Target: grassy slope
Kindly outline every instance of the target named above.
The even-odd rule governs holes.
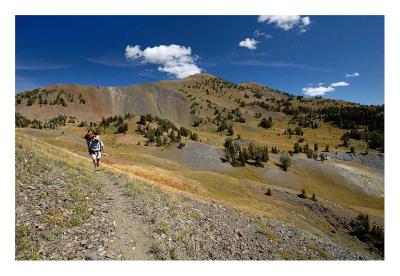
[[[369,208],[376,214],[383,215],[383,199],[362,195],[340,184],[340,180],[323,178],[315,172],[304,170],[295,166],[287,174],[301,184],[299,187],[291,187],[284,183],[266,179],[260,175],[259,171],[249,165],[243,168],[229,170],[225,174],[201,171],[195,171],[180,164],[157,157],[157,150],[171,150],[166,148],[161,149],[150,147],[137,146],[135,142],[141,136],[133,135],[105,135],[103,139],[107,147],[108,158],[103,159],[106,163],[116,168],[129,171],[146,179],[153,180],[205,198],[209,197],[227,202],[245,209],[251,210],[296,223],[296,219],[290,217],[291,209],[290,204],[279,202],[266,202],[261,196],[255,196],[249,188],[249,182],[262,187],[280,187],[295,193],[304,188],[309,192],[315,192],[318,197],[342,204],[349,205],[365,209]],[[33,132],[37,135],[42,133],[42,139],[48,143],[66,148],[79,154],[85,155],[85,144],[78,138],[72,141],[66,138],[70,135],[77,137],[82,134],[80,128],[64,128],[65,136],[43,132]],[[267,170],[273,169],[277,160],[273,160],[267,164]],[[285,206],[289,210],[274,208],[276,205]],[[157,174],[154,173],[156,167]],[[156,174],[158,178],[154,180]]]
[[[274,187],[280,189],[278,185],[261,183],[255,180],[248,182],[241,181],[242,178],[252,179],[251,168],[238,176],[233,172],[232,176],[209,172],[194,171],[173,162],[166,162],[157,158],[152,154],[141,152],[141,146],[137,146],[137,150],[132,150],[132,145],[128,146],[118,143],[119,138],[115,136],[104,136],[109,156],[104,159],[104,167],[116,173],[134,176],[146,182],[173,192],[181,191],[205,200],[211,199],[224,202],[244,210],[276,219],[316,234],[320,232],[329,233],[332,227],[323,218],[316,216],[303,208],[294,205],[289,201],[276,197],[266,198],[264,194],[248,188],[250,182],[256,187]],[[85,177],[90,171],[92,165],[86,155],[84,142],[78,138],[75,140],[67,138],[69,134],[77,133],[80,129],[72,128],[65,128],[65,136],[48,132],[16,129],[17,145],[21,139],[32,139],[32,146],[39,154],[65,164],[73,168],[79,167]],[[366,211],[380,218],[383,213],[383,206],[375,206],[370,202],[371,198],[359,196],[355,194],[339,193],[342,197],[338,202],[349,200],[360,209]],[[341,242],[351,246],[355,246],[348,236],[338,233],[334,238]],[[313,176],[308,179],[311,185],[319,186],[318,182],[311,181]],[[332,194],[332,185],[328,185],[328,194]],[[284,190],[295,192],[288,188]],[[350,202],[345,202],[344,207]],[[157,150],[155,147],[149,150]],[[298,174],[294,170],[292,174]],[[127,153],[122,155],[118,153]],[[319,178],[315,177],[315,181]],[[322,185],[321,191],[324,189]]]

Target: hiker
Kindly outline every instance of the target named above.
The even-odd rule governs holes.
[[[100,139],[99,135],[94,136],[91,140],[90,139],[89,146],[90,154],[92,158],[93,163],[95,168],[95,170],[99,170],[99,163],[101,158],[103,154],[105,155],[104,149],[104,145],[102,141]]]
[[[83,137],[86,141],[89,154],[90,152],[89,144],[91,140],[95,137],[94,133],[90,130],[88,130],[88,133]]]

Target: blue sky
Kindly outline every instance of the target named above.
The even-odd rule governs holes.
[[[310,96],[315,95],[369,104],[384,104],[384,16],[310,16],[16,16],[16,92],[57,83],[72,83],[107,86],[121,86],[138,83],[180,78],[198,72],[207,72],[236,83],[252,81],[298,95]]]

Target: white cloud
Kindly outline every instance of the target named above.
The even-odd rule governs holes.
[[[260,15],[258,18],[258,22],[266,22],[269,24],[274,24],[279,28],[284,29],[282,30],[288,31],[296,27],[299,28],[300,32],[303,33],[307,31],[307,27],[311,24],[311,20],[310,17],[306,16],[302,17],[299,15]]]
[[[178,78],[184,78],[191,75],[202,72],[202,69],[197,66],[195,62],[197,57],[192,56],[191,48],[173,44],[167,46],[165,45],[161,45],[153,47],[148,47],[143,50],[141,50],[139,45],[132,46],[128,45],[125,50],[125,57],[129,60],[135,60],[139,59],[143,63],[147,63],[156,64],[160,65],[157,70],[176,76]]]
[[[345,76],[346,78],[351,77],[358,77],[361,75],[357,72],[355,72],[351,74],[346,74]]]
[[[240,47],[244,47],[249,49],[250,50],[255,50],[257,48],[256,45],[259,42],[252,38],[250,39],[251,38],[246,38],[245,40],[240,42],[239,45]]]
[[[302,88],[303,93],[309,96],[319,96],[324,95],[329,92],[335,91],[335,88],[330,86],[326,87],[322,86],[318,86],[316,87],[310,87]]]
[[[264,32],[258,31],[260,30],[255,30],[253,33],[254,36],[257,37],[264,37],[266,39],[272,39],[273,37],[272,35],[268,34],[267,34]]]
[[[301,18],[302,24],[302,26],[307,26],[311,24],[311,20],[310,19],[308,16],[303,17]]]
[[[349,86],[350,84],[346,82],[342,81],[338,82],[331,83],[329,86],[323,86],[324,83],[323,82],[316,84],[318,85],[314,87],[313,88],[312,83],[308,84],[308,87],[304,88],[302,88],[302,90],[305,95],[312,96],[320,96],[324,95],[329,92],[335,91],[337,89],[334,87],[340,87]]]
[[[349,83],[341,81],[342,82],[336,82],[331,84],[330,86],[333,87],[345,86],[349,86]]]
[[[143,56],[143,51],[141,50],[139,45],[134,46],[130,46],[128,45],[125,50],[125,57],[128,59],[136,59],[142,56]]]

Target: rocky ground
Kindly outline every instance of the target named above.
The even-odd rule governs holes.
[[[384,155],[381,153],[371,153],[367,154],[363,153],[353,153],[333,152],[329,152],[328,154],[327,152],[328,159],[336,160],[347,161],[358,163],[364,165],[382,170],[384,170]]]
[[[383,257],[365,249],[360,241],[354,241],[358,246],[349,248],[341,244],[331,235],[318,231],[312,233],[263,216],[248,213],[220,203],[203,200],[184,194],[158,187],[109,168],[104,168],[98,172],[93,171],[89,160],[39,143],[28,146],[17,139],[16,148],[16,260],[33,259],[65,260],[74,259],[98,260],[109,259],[193,259],[198,260],[215,259],[220,260],[233,259],[237,260],[306,259],[379,259]],[[323,208],[311,202],[306,203],[313,208]],[[277,196],[286,196],[278,193]]]

